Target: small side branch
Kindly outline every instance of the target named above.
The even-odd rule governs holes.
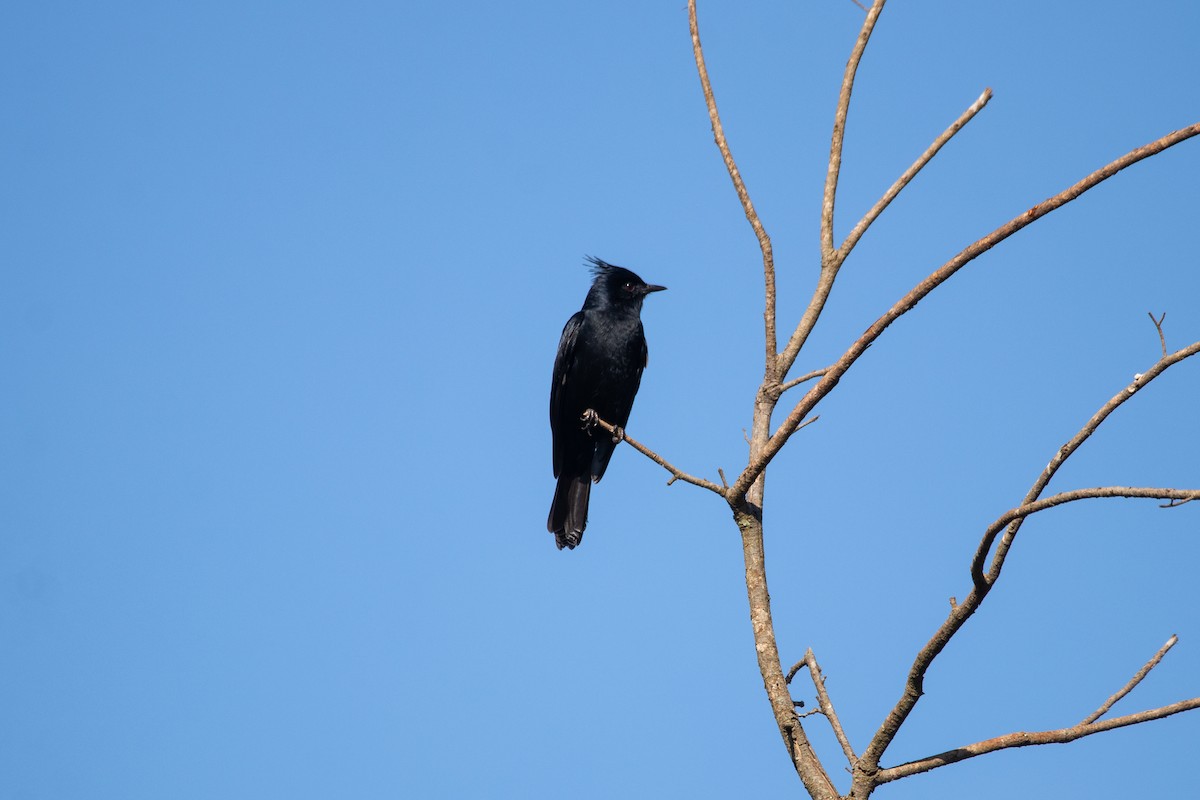
[[[780,393],[813,379],[818,378],[824,375],[826,371],[825,369],[819,369],[785,382],[780,387]]]
[[[857,762],[858,758],[849,742],[831,701],[825,687],[825,678],[813,653],[810,647],[806,652],[804,658],[790,670],[786,680],[789,684],[800,668],[807,666],[817,694],[819,711],[828,721],[852,769]]]
[[[1155,327],[1159,335],[1163,358],[1167,356],[1167,346],[1165,340],[1165,336],[1162,328],[1162,324],[1165,319],[1165,312],[1156,320],[1152,312],[1148,312],[1148,315],[1155,326]]]
[[[1177,635],[1172,635],[1158,651],[1131,679],[1128,683],[1112,696],[1094,712],[1082,720],[1080,725],[1089,725],[1093,723],[1105,714],[1121,699],[1132,691],[1149,673],[1152,669],[1158,665],[1166,654],[1178,641]]]
[[[720,486],[705,479],[696,477],[682,471],[620,429],[596,415],[594,411],[590,409],[583,416],[583,420],[590,420],[607,432],[627,443],[636,450],[662,467],[673,475],[668,485],[679,480],[707,489],[725,498],[725,490]]]

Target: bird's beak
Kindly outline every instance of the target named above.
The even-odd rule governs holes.
[[[647,294],[654,292],[663,291],[667,289],[667,287],[659,285],[648,285],[644,287],[644,293]]]

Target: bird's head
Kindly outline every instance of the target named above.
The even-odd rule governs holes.
[[[586,262],[590,265],[594,278],[593,283],[584,305],[585,309],[608,309],[625,308],[639,313],[645,296],[650,293],[665,290],[664,286],[648,284],[630,270],[610,264],[598,258],[588,257]]]

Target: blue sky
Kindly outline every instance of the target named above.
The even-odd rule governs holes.
[[[727,508],[623,447],[594,495],[584,546],[560,554],[543,526],[552,490],[546,399],[557,336],[587,290],[586,253],[627,266],[671,290],[648,299],[644,314],[651,357],[628,431],[683,467],[710,478],[738,470],[762,358],[759,254],[713,144],[691,56],[684,3],[468,3],[34,3],[8,9],[2,47],[0,369],[0,797],[13,798],[722,797],[799,792],[763,695],[747,619],[739,542]],[[814,647],[853,745],[861,749],[899,693],[910,660],[968,585],[968,560],[986,524],[1017,502],[1057,448],[1160,351],[1147,311],[1163,313],[1172,350],[1200,339],[1200,279],[1195,248],[1200,141],[1137,165],[979,259],[885,333],[769,471],[766,552],[784,667]],[[840,237],[942,129],[990,85],[996,96],[872,228],[849,261],[797,373],[824,366],[900,295],[969,242],[1119,155],[1200,118],[1195,49],[1200,11],[1194,3],[1017,3],[891,3],[864,59],[850,116],[837,228]],[[1174,632],[1182,642],[1115,714],[1200,695],[1199,508],[1111,500],[1050,511],[1026,524],[998,589],[929,673],[926,696],[885,760],[890,765],[1003,733],[1073,725],[1115,691]],[[837,85],[863,13],[847,0],[700,5],[702,34],[728,137],[777,252],[781,330],[793,326],[816,277],[820,193]],[[880,788],[878,798],[1172,795],[1180,764],[1193,760],[1200,717],[1184,715],[1062,746],[1009,751]],[[1053,490],[1112,484],[1198,487],[1200,363],[1182,363],[1122,408],[1058,475]],[[818,718],[808,731],[837,773],[838,747]]]

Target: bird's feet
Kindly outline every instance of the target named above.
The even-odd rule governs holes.
[[[581,428],[590,435],[595,428],[599,426],[600,421],[600,417],[594,409],[588,408],[581,416]],[[625,437],[624,429],[620,426],[613,426],[611,434],[613,443],[616,444],[624,441]]]

